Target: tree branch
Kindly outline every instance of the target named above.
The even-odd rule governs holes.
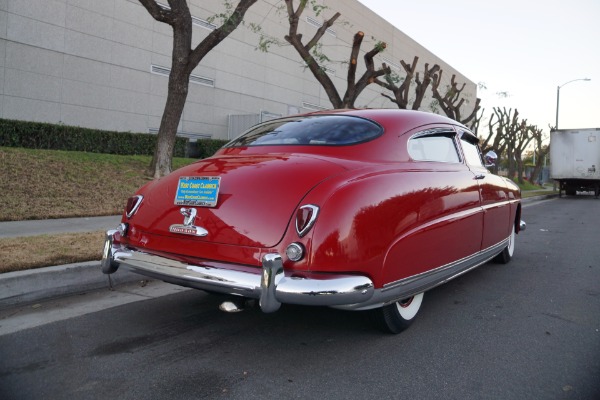
[[[336,12],[333,17],[323,23],[323,24],[317,31],[311,40],[307,43],[305,47],[309,50],[313,48],[318,42],[326,32],[340,16],[341,14],[338,12]]]
[[[240,25],[247,11],[257,0],[240,0],[234,11],[225,21],[220,27],[214,30],[200,43],[196,47],[191,53],[189,59],[189,71],[190,73],[198,64],[206,54],[207,54]]]
[[[155,0],[138,0],[142,5],[149,13],[155,20],[172,25],[174,24],[174,19],[173,12],[169,10],[163,8],[158,5]]]

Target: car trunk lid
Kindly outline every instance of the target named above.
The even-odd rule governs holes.
[[[281,240],[302,198],[318,183],[345,170],[347,168],[326,158],[303,155],[280,154],[282,155],[221,156],[200,161],[178,170],[153,184],[144,193],[144,201],[131,221],[134,228],[160,235],[193,238],[197,241],[256,247],[273,247]],[[181,177],[195,178],[202,177],[220,177],[217,205],[213,207],[174,204]],[[195,209],[195,214],[190,222],[190,209]]]

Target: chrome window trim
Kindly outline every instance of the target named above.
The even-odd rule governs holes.
[[[439,127],[437,128],[433,128],[418,132],[410,136],[406,143],[406,148],[409,155],[413,161],[422,162],[433,162],[447,164],[463,164],[465,160],[463,156],[463,153],[459,143],[457,141],[457,132],[450,127]],[[457,157],[458,157],[458,162],[445,161],[437,160],[433,160],[415,159],[410,151],[410,141],[416,139],[427,137],[432,137],[434,136],[448,136],[452,141],[454,145]]]
[[[433,136],[437,135],[444,134],[456,135],[456,132],[450,127],[441,127],[437,128],[433,128],[418,132],[412,135],[408,140],[425,136]]]

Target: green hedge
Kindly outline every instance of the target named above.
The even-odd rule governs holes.
[[[147,134],[98,130],[64,125],[23,121],[0,119],[0,146],[58,150],[81,151],[125,155],[153,155],[156,145],[157,135]],[[188,139],[177,137],[174,152],[174,157],[185,157],[188,152]]]
[[[225,144],[228,143],[228,140],[212,139],[200,139],[194,143],[190,143],[190,147],[189,156],[196,158],[206,158],[211,156]]]

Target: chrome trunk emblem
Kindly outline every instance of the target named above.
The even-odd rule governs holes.
[[[208,235],[208,231],[202,227],[196,226],[194,224],[196,218],[197,210],[194,208],[186,208],[184,207],[180,209],[180,213],[184,216],[183,224],[174,224],[169,227],[169,231],[173,233],[189,235],[203,237]]]
[[[197,211],[195,208],[180,208],[180,213],[184,216],[184,220],[183,224],[186,226],[193,226],[196,217]]]

